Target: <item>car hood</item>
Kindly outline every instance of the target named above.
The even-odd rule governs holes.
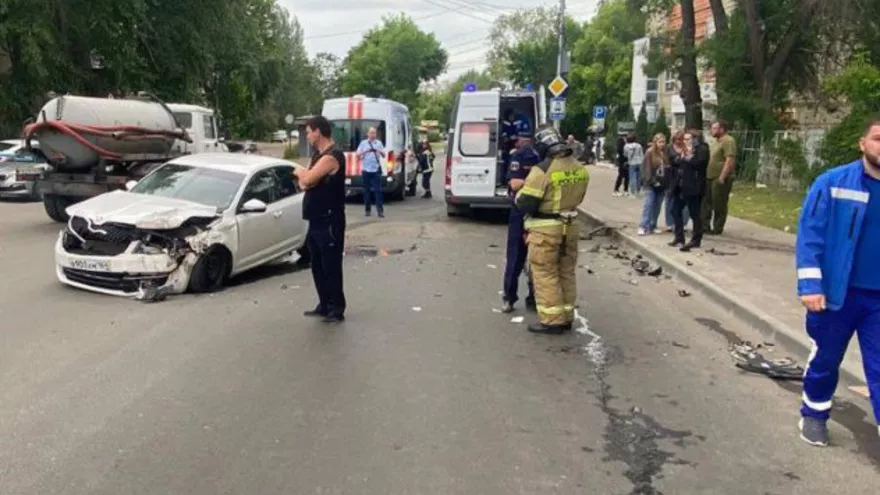
[[[134,193],[120,190],[103,194],[73,205],[65,209],[68,215],[86,218],[99,225],[108,222],[125,224],[148,230],[165,230],[178,228],[189,219],[216,219],[220,214],[216,207],[178,199]]]

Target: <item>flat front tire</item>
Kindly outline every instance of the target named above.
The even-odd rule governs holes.
[[[230,269],[231,261],[227,253],[219,248],[212,248],[199,258],[192,270],[188,288],[190,292],[201,293],[216,292],[222,288],[225,282]]]

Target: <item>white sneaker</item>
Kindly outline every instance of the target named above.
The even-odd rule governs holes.
[[[648,234],[646,230],[643,228],[639,228],[637,232],[638,235],[640,236],[644,236]]]

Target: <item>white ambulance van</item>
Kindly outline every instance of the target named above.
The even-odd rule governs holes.
[[[377,139],[383,143],[386,151],[384,167],[383,193],[390,195],[392,199],[402,200],[415,194],[417,171],[415,167],[410,170],[406,168],[405,153],[407,146],[413,144],[416,131],[412,123],[408,108],[401,103],[385,99],[368,97],[363,95],[330,99],[324,101],[321,115],[328,119],[333,126],[333,139],[346,156],[345,178],[347,195],[354,195],[363,193],[362,173],[362,160],[357,157],[356,151],[361,141],[367,138],[368,130],[373,126],[377,131]]]
[[[508,209],[511,204],[507,194],[507,186],[504,182],[505,171],[501,155],[500,142],[502,117],[510,111],[528,120],[532,131],[545,122],[546,107],[542,91],[507,92],[498,90],[463,92],[458,94],[450,114],[445,173],[445,197],[448,216],[464,215],[478,209]]]

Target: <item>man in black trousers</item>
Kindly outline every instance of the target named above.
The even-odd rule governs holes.
[[[310,253],[312,273],[319,301],[315,309],[305,312],[306,316],[321,317],[325,323],[338,323],[343,321],[346,304],[343,287],[343,274],[342,270],[346,222],[345,211],[345,175],[344,171],[345,157],[332,140],[332,128],[330,122],[322,116],[315,116],[306,122],[306,138],[316,151],[308,168],[297,166],[293,172],[305,194],[303,205],[303,218],[309,221],[307,244]]]

